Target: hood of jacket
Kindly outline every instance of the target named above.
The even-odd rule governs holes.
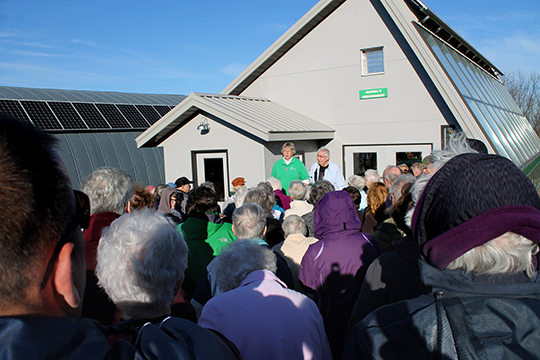
[[[315,238],[320,239],[343,235],[353,232],[359,232],[361,227],[361,222],[358,216],[356,208],[352,199],[348,192],[344,191],[333,191],[324,195],[322,199],[318,202],[314,212],[313,220],[315,233]]]
[[[178,193],[178,190],[174,188],[170,187],[164,189],[161,195],[161,197],[158,208],[158,212],[163,213],[168,213],[168,214],[172,213],[172,210],[170,206],[170,200],[173,193]]]

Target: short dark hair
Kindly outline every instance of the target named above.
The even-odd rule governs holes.
[[[61,161],[54,148],[57,144],[56,138],[26,121],[15,119],[0,113],[0,204],[0,298],[0,304],[24,303],[27,289],[32,285],[41,283],[41,276],[37,275],[35,270],[44,257],[48,257],[75,211],[75,203],[70,180],[61,166]]]
[[[208,187],[204,186],[200,186],[190,191],[186,206],[186,213],[189,217],[196,213],[206,213],[219,212],[220,208],[218,202],[218,198],[216,192]]]

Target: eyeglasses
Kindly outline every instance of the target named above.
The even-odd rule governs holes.
[[[46,271],[41,284],[42,291],[45,287],[51,274],[53,266],[60,251],[65,244],[71,241],[69,235],[79,226],[83,229],[88,228],[90,219],[90,205],[88,196],[84,193],[77,190],[73,190],[76,201],[77,208],[74,216],[64,230],[55,248],[47,265]]]

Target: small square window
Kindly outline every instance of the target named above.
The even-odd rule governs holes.
[[[365,49],[361,50],[362,68],[362,75],[376,74],[380,74],[384,73],[384,61],[383,48],[380,47],[376,48]]]

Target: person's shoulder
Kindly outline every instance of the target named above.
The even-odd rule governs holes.
[[[239,359],[241,358],[235,346],[221,334],[204,328],[188,320],[174,317],[169,317],[160,324],[156,325],[148,323],[143,326],[137,335],[137,342],[133,345],[125,341],[121,341],[116,343],[112,351],[113,355],[109,358],[124,359],[132,358],[130,355],[137,359],[197,359],[205,358],[212,359]]]
[[[284,241],[281,242],[274,246],[272,248],[273,251],[277,251],[278,252],[282,254],[280,255],[284,255],[281,249],[283,247],[284,243]]]
[[[310,244],[307,249],[304,255],[303,260],[306,259],[313,261],[316,256],[321,249],[322,245],[323,245],[323,241],[318,241],[320,240],[315,239],[316,241]]]
[[[105,358],[108,348],[105,328],[95,320],[83,318],[74,318],[35,316],[24,316],[19,317],[0,317],[0,340],[4,351],[2,358],[21,359],[46,359],[69,358],[100,359]]]

